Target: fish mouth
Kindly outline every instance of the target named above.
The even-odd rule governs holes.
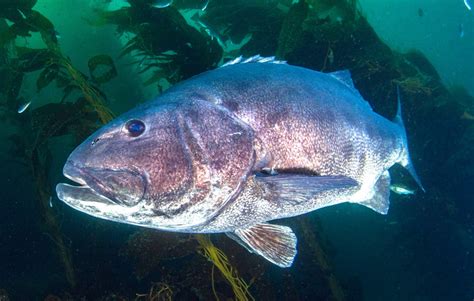
[[[65,183],[59,183],[56,187],[56,191],[58,198],[67,204],[72,206],[76,205],[80,202],[97,202],[107,204],[115,204],[112,200],[98,193],[90,187],[84,179],[84,175],[81,173],[80,169],[76,167],[73,163],[66,163],[66,164],[63,170],[63,175],[78,185],[73,185]]]
[[[135,205],[143,199],[146,189],[146,178],[136,171],[130,170],[115,170],[85,167],[81,167],[71,161],[67,161],[63,169],[63,175],[77,185],[73,185],[64,183],[60,183],[56,186],[56,190],[58,198],[67,204],[75,208],[79,207],[83,207],[84,203],[92,203],[108,205],[120,205],[128,207]]]

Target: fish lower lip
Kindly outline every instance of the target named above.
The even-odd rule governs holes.
[[[69,205],[74,207],[74,204],[81,202],[93,202],[108,203],[113,204],[113,202],[109,199],[104,196],[98,194],[88,186],[77,186],[61,183],[56,186],[56,191],[58,198]]]
[[[113,201],[106,197],[98,193],[93,189],[89,186],[84,178],[87,178],[87,175],[76,165],[72,161],[68,161],[65,165],[63,171],[63,175],[77,185],[73,185],[64,183],[61,183],[56,186],[56,190],[58,198],[63,201],[69,205],[74,207],[74,203],[83,201],[88,202],[114,203]]]

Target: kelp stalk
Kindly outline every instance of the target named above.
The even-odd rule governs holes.
[[[36,85],[39,92],[55,79],[59,80],[59,75],[66,78],[71,87],[79,88],[85,99],[97,113],[101,122],[105,123],[111,120],[113,115],[103,104],[103,96],[100,91],[89,82],[86,76],[73,67],[70,61],[62,53],[55,35],[54,25],[40,13],[29,8],[22,14],[16,14],[16,18],[10,19],[14,24],[5,28],[2,33],[10,33],[8,40],[4,41],[14,43],[15,36],[30,36],[30,32],[39,32],[47,49],[32,49],[25,47],[15,47],[19,54],[19,59],[13,69],[22,77],[24,73],[43,69],[38,78]],[[38,130],[32,132],[35,136],[33,142],[27,141],[31,146],[27,159],[32,171],[34,182],[39,198],[39,206],[44,225],[56,248],[57,253],[64,268],[67,281],[71,287],[75,287],[76,283],[71,255],[62,235],[60,224],[49,205],[53,193],[48,180],[48,171],[50,164],[51,154],[47,146],[47,140],[63,129],[70,120],[66,119],[58,123],[56,127],[40,126]],[[17,81],[18,90],[21,85],[21,81]],[[17,98],[18,92],[13,98]],[[19,10],[16,7],[13,11]]]
[[[170,301],[172,300],[173,292],[169,285],[165,283],[159,282],[157,283],[153,283],[152,286],[147,294],[136,294],[136,299],[135,297],[134,301]]]
[[[39,147],[34,147],[31,157],[31,166],[36,188],[39,198],[39,204],[41,208],[41,213],[44,225],[49,232],[49,236],[56,246],[56,251],[64,268],[65,274],[67,281],[71,287],[75,287],[76,281],[70,251],[67,247],[64,241],[60,226],[53,211],[49,207],[49,203],[52,196],[45,165],[44,158],[42,159],[45,153],[41,151]]]
[[[84,97],[87,101],[94,109],[97,113],[101,122],[101,123],[105,124],[112,120],[114,116],[112,112],[104,105],[102,99],[95,90],[90,85],[82,74],[73,66],[69,60],[65,58],[61,55],[59,61],[60,65],[64,67],[73,80],[79,87]]]
[[[307,217],[301,217],[300,219],[301,227],[303,231],[303,234],[308,244],[313,250],[315,254],[317,261],[321,269],[328,275],[327,278],[332,295],[335,300],[340,301],[346,300],[345,294],[338,280],[332,271],[329,261],[322,246],[317,238],[315,233],[320,232],[320,229],[316,227],[315,223],[310,223]]]
[[[223,251],[214,246],[210,239],[208,235],[198,234],[196,237],[203,251],[203,255],[211,261],[219,270],[231,286],[236,298],[236,300],[240,301],[255,300],[248,290],[249,286],[244,280],[239,277],[237,272],[231,265],[227,257],[223,252]],[[216,299],[219,300],[217,295],[214,289],[214,279],[211,280],[213,281],[212,285]]]

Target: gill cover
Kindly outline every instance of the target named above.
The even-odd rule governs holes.
[[[201,100],[194,100],[189,103],[180,106],[177,111],[178,126],[183,144],[192,169],[192,185],[178,202],[171,202],[167,204],[160,204],[160,208],[177,222],[185,227],[200,225],[211,219],[231,200],[239,193],[242,184],[251,171],[254,162],[253,137],[253,132],[248,126],[223,107]]]

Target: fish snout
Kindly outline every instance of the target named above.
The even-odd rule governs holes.
[[[82,166],[69,159],[64,166],[63,173],[66,177],[80,185],[84,188],[88,188],[94,192],[94,194],[107,198],[111,202],[121,205],[129,206],[133,206],[139,203],[145,195],[147,183],[147,177],[135,169],[109,169],[88,167]]]

